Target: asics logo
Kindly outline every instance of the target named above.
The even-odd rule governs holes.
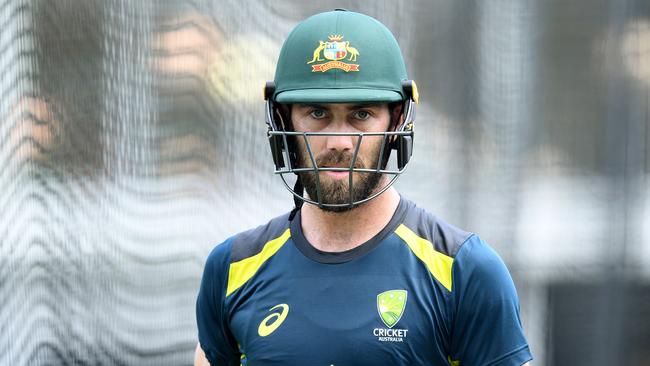
[[[258,334],[263,337],[267,336],[274,332],[283,322],[286,318],[288,314],[289,310],[289,306],[286,304],[278,304],[270,309],[269,311],[272,311],[276,309],[280,309],[263,319],[259,326],[258,330]]]

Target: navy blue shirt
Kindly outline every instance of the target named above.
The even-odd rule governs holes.
[[[351,250],[335,253],[319,251],[306,240],[302,232],[299,213],[290,221],[288,213],[255,229],[235,235],[213,249],[206,263],[196,306],[199,341],[211,365],[321,365],[325,366],[370,365],[415,365],[520,366],[532,358],[522,330],[517,294],[508,270],[497,254],[475,234],[462,231],[444,222],[402,197],[400,203],[389,224],[371,240]]]

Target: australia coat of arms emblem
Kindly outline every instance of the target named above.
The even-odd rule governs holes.
[[[343,41],[343,35],[330,35],[327,41],[319,41],[319,45],[313,52],[313,58],[306,64],[313,64],[311,72],[325,72],[331,69],[340,69],[346,72],[353,71],[359,71],[359,65],[345,62],[343,61],[356,61],[359,55],[359,51],[354,47],[350,46],[350,41]]]

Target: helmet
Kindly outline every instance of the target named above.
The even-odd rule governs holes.
[[[306,202],[328,209],[355,207],[379,195],[389,188],[405,169],[412,154],[413,134],[413,125],[418,94],[415,83],[408,79],[400,48],[391,32],[376,19],[359,13],[338,9],[334,11],[317,14],[298,24],[288,36],[281,49],[274,80],[267,82],[263,92],[266,102],[265,116],[276,175],[280,175],[285,186],[293,195],[297,207]],[[291,130],[285,122],[290,117],[280,105],[295,103],[368,103],[385,102],[401,105],[401,112],[390,131],[366,133],[299,132]],[[349,168],[318,167],[309,142],[308,136],[342,135],[357,136],[357,145]],[[348,171],[350,198],[346,203],[326,203],[321,196],[319,171]],[[386,174],[392,176],[386,185],[368,197],[355,200],[352,193],[353,172]],[[371,169],[354,167],[359,147],[364,136],[384,136],[377,166]],[[303,172],[313,172],[316,177],[316,197],[304,197],[302,185],[298,176],[293,189],[285,176]],[[313,167],[300,167],[297,163],[297,150],[295,142],[298,138],[304,141]],[[396,162],[391,169],[387,167],[393,150],[397,153]]]

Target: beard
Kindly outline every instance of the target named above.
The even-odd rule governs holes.
[[[350,190],[349,183],[349,177],[341,179],[320,178],[320,188],[321,198],[320,203],[325,204],[341,204],[346,206],[327,206],[321,207],[324,211],[335,212],[343,212],[348,211],[360,205],[358,204],[350,204],[350,194],[352,194],[352,202],[357,202],[367,199],[374,192],[381,180],[384,174],[373,172],[367,173],[364,172],[360,173],[348,173],[353,175],[353,185]],[[330,151],[315,157],[317,167],[340,165],[344,164],[349,167],[352,160],[352,153],[345,151],[341,152],[337,151]],[[317,201],[318,197],[317,183],[319,178],[319,172],[300,172],[298,175],[307,193],[312,200]],[[358,153],[354,168],[372,168],[376,167],[379,159],[379,145],[371,152],[371,156],[376,156],[370,164],[366,164],[362,156]],[[298,158],[301,167],[311,167],[311,162],[305,150],[302,147],[298,149]]]

